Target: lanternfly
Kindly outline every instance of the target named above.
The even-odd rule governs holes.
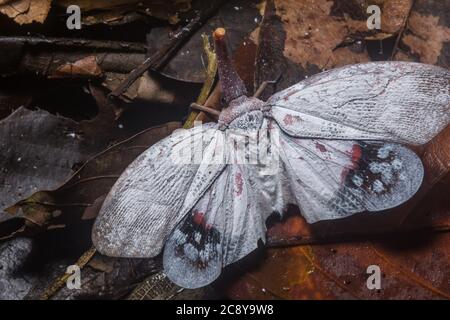
[[[218,29],[213,33],[219,62],[219,72],[224,108],[218,118],[218,123],[206,124],[175,133],[149,148],[129,166],[115,184],[105,201],[93,229],[93,242],[101,253],[112,256],[129,257],[155,257],[163,250],[164,269],[169,278],[180,286],[191,288],[207,285],[220,275],[222,268],[244,257],[256,248],[259,240],[265,241],[266,219],[274,212],[282,213],[288,204],[297,204],[308,223],[336,219],[364,212],[377,212],[398,206],[412,197],[422,184],[423,172],[422,160],[406,146],[425,144],[450,123],[450,71],[434,66],[408,62],[376,62],[346,66],[318,74],[274,95],[264,102],[255,97],[247,97],[245,86],[233,68],[225,44],[225,29]]]

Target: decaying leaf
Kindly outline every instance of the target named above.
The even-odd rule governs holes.
[[[22,276],[17,274],[17,270],[22,266],[32,249],[32,239],[22,239],[0,244],[0,300],[7,300],[22,299],[32,287],[32,281],[35,280],[35,276],[30,275]]]
[[[300,2],[285,0],[267,0],[261,9],[264,17],[259,28],[251,35],[251,41],[258,44],[258,53],[256,59],[255,84],[256,88],[264,81],[272,81],[282,75],[276,85],[268,87],[261,97],[266,100],[270,95],[312,75],[324,70],[348,64],[371,61],[371,57],[367,48],[367,41],[371,40],[388,38],[401,31],[402,25],[410,7],[410,1],[403,1],[400,5],[397,0],[372,2],[363,0],[341,1],[304,1]],[[382,6],[382,30],[368,30],[366,23],[368,16],[366,9],[371,4]]]
[[[98,64],[95,56],[89,56],[84,58],[73,63],[69,63],[61,66],[56,69],[53,74],[48,77],[50,78],[62,78],[85,77],[100,77],[102,74],[102,70]]]
[[[159,267],[157,262],[150,259],[125,259],[104,257],[96,254],[82,270],[82,285],[80,290],[74,290],[66,288],[67,275],[63,280],[62,285],[53,281],[60,275],[65,274],[67,265],[72,265],[74,261],[68,258],[62,258],[51,252],[44,257],[43,250],[52,251],[49,245],[45,248],[38,248],[43,244],[35,239],[16,238],[8,242],[0,244],[0,266],[0,285],[2,289],[0,293],[1,300],[31,299],[35,300],[45,298],[43,294],[53,294],[47,298],[66,300],[81,299],[116,299],[123,298],[134,287],[136,282],[157,271]],[[40,270],[38,266],[44,262],[45,271]],[[60,290],[55,290],[57,285],[61,286]],[[35,264],[34,268],[30,264]]]
[[[271,49],[262,39],[263,48],[261,50],[267,56],[272,56],[270,52],[280,50],[280,40],[282,43],[282,50],[287,60],[284,64],[293,62],[305,70],[301,72],[306,76],[328,69],[352,63],[365,62],[372,60],[366,48],[366,41],[371,40],[380,41],[400,33],[409,12],[411,1],[386,0],[374,1],[357,0],[347,1],[338,0],[334,1],[305,1],[278,0],[274,1],[266,1],[266,6],[263,10],[266,14],[266,22],[270,20],[270,25],[261,25],[265,32],[261,32],[262,38],[266,37],[274,40],[275,47]],[[368,30],[367,21],[369,15],[366,10],[368,6],[375,4],[381,6],[382,18],[381,30]],[[272,64],[270,59],[268,68],[274,65],[281,69],[291,70],[281,65]],[[258,43],[258,32],[253,35]],[[267,29],[271,29],[272,33],[267,33]]]
[[[127,99],[142,101],[147,102],[145,103],[180,105],[187,106],[194,100],[199,89],[199,85],[198,84],[181,81],[172,78],[168,78],[155,72],[146,72],[125,94]],[[112,86],[108,85],[108,87],[113,88]]]
[[[42,23],[46,20],[47,16],[52,4],[52,0],[13,0],[0,3],[0,12],[4,14],[13,19],[16,23],[21,24],[29,24],[35,22]]]
[[[3,210],[41,190],[53,190],[69,179],[77,165],[84,162],[113,143],[125,139],[131,135],[129,131],[121,128],[116,124],[114,111],[109,105],[99,105],[99,114],[92,120],[86,120],[79,123],[60,116],[55,116],[43,110],[32,111],[21,107],[8,117],[0,122],[1,150],[0,160],[2,164],[2,170],[0,192],[0,221],[11,218]],[[36,222],[47,219],[42,214],[41,210],[35,209],[31,220]],[[20,216],[23,212],[16,211],[15,214]]]
[[[364,52],[360,53],[354,52],[345,47],[339,49],[339,45],[348,37],[359,32],[367,32],[366,20],[354,20],[350,18],[337,18],[331,15],[332,2],[324,0],[314,1],[304,1],[300,2],[291,0],[284,0],[280,1],[275,1],[277,12],[280,16],[286,33],[286,39],[284,52],[287,57],[306,68],[308,63],[317,66],[320,70],[332,68],[341,65],[369,61],[368,55]]]
[[[307,246],[268,250],[266,259],[261,265],[243,276],[228,288],[228,293],[232,298],[245,299],[404,299],[450,299],[450,286],[448,280],[450,276],[448,265],[450,257],[448,249],[450,238],[449,233],[435,235],[431,238],[417,234],[400,239],[396,237],[390,240],[374,243],[369,242]],[[381,271],[381,289],[369,290],[367,286],[367,280],[371,273],[367,274],[367,268],[372,265],[379,266]]]
[[[89,148],[82,148],[78,134],[77,124],[71,120],[60,117],[54,116],[44,111],[31,111],[20,107],[12,115],[0,122],[1,148],[1,161],[2,173],[1,177],[0,206],[3,210],[7,207],[41,189],[51,189],[57,187],[61,181],[70,177],[73,164],[84,161],[89,152]],[[44,141],[54,141],[51,143],[41,144]],[[4,220],[4,212],[1,216]]]
[[[5,118],[10,115],[13,111],[22,106],[28,107],[32,100],[32,90],[23,90],[15,88],[10,88],[12,87],[4,88],[7,86],[2,82],[2,89],[0,92],[0,120]]]
[[[177,123],[169,123],[165,125],[149,129],[107,149],[89,160],[69,179],[57,181],[45,188],[41,188],[35,193],[14,205],[6,210],[13,216],[4,215],[3,230],[0,222],[0,238],[8,238],[19,235],[34,233],[79,222],[84,215],[84,219],[95,218],[96,212],[91,207],[99,208],[101,204],[96,200],[107,194],[112,185],[122,172],[137,156],[151,145],[168,135],[174,130],[181,126]],[[12,227],[7,227],[11,220],[16,221]]]
[[[90,160],[70,179],[58,189],[51,191],[41,191],[7,210],[13,213],[21,212],[24,214],[0,223],[0,237],[4,239],[20,235],[27,235],[45,230],[49,231],[58,228],[63,228],[73,223],[77,230],[80,220],[92,220],[96,215],[106,194],[119,175],[133,159],[152,144],[158,141],[180,126],[178,123],[169,123],[166,125],[149,129],[106,150]],[[89,265],[83,269],[83,289],[75,292],[64,288],[59,282],[53,282],[57,275],[64,272],[59,268],[51,268],[52,272],[35,279],[26,286],[22,293],[15,289],[14,294],[21,294],[16,298],[22,298],[26,293],[28,299],[39,299],[43,294],[58,299],[68,299],[85,298],[90,296],[101,297],[120,298],[132,289],[133,283],[148,275],[157,271],[157,263],[148,258],[144,260],[108,258],[96,253],[92,260],[88,259]],[[5,278],[9,285],[17,281],[25,281],[26,274],[16,279],[10,276]]]
[[[401,40],[399,45],[400,49],[395,58],[399,60],[408,60],[419,61],[424,63],[435,64],[449,68],[450,50],[450,23],[447,18],[450,7],[449,1],[441,1],[437,0],[433,1],[416,0],[406,25],[406,29]]]

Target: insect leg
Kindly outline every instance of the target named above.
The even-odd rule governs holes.
[[[261,96],[261,95],[269,84],[277,84],[280,80],[282,76],[282,74],[280,73],[275,80],[269,81],[264,81],[259,87],[253,96],[253,97],[257,98]]]
[[[218,118],[219,117],[221,112],[209,107],[204,106],[196,103],[192,103],[190,106],[191,108],[202,111],[214,116],[216,118]]]

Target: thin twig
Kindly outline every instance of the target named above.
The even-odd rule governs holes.
[[[200,105],[204,105],[206,101],[212,90],[215,80],[217,72],[217,57],[210,44],[208,35],[202,34],[203,44],[203,48],[205,52],[207,59],[206,78],[200,93],[197,99],[196,104]],[[183,127],[187,129],[192,127],[200,112],[193,109],[188,116],[187,120],[185,122]]]
[[[417,234],[418,232],[425,233],[429,232],[434,234],[439,233],[446,233],[450,231],[450,226],[446,225],[433,225],[416,228],[397,230],[393,230],[386,232],[382,232],[370,234],[336,234],[328,237],[316,235],[308,236],[295,236],[283,239],[273,239],[269,238],[267,241],[267,246],[275,248],[280,247],[287,247],[307,245],[321,244],[338,243],[351,242],[373,240],[384,240],[390,237],[397,237],[401,235]]]
[[[221,113],[221,112],[215,109],[201,105],[196,103],[193,103],[190,105],[192,109],[196,109],[204,112],[216,117],[219,117]]]
[[[57,293],[66,283],[66,282],[70,276],[70,274],[66,273],[60,277],[51,285],[47,288],[41,296],[42,301],[43,300],[47,300],[49,299]],[[92,247],[84,253],[79,259],[76,264],[81,270],[92,258],[95,254],[97,250],[93,247]]]
[[[413,8],[415,3],[415,0],[411,0],[411,5],[406,16],[404,20],[401,28],[395,42],[392,53],[391,54],[390,60],[393,60],[398,50],[398,47],[403,36],[405,30]]]

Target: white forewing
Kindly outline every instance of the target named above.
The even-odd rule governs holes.
[[[92,238],[95,246],[100,252],[109,256],[132,257],[154,257],[161,251],[167,237],[180,220],[185,216],[182,211],[186,201],[195,203],[213,180],[219,175],[224,166],[223,164],[211,164],[211,150],[222,148],[224,142],[217,138],[221,136],[213,125],[208,124],[179,132],[175,132],[170,136],[151,147],[137,158],[124,172],[115,184],[105,200],[93,229]],[[201,159],[197,164],[195,157]],[[204,153],[204,149],[210,150]]]
[[[417,145],[426,143],[450,123],[450,71],[431,65],[407,62],[373,62],[347,66],[318,74],[272,96],[266,103],[270,108],[268,115],[276,120],[282,129],[291,135],[298,137],[336,139],[375,140],[383,140]]]

